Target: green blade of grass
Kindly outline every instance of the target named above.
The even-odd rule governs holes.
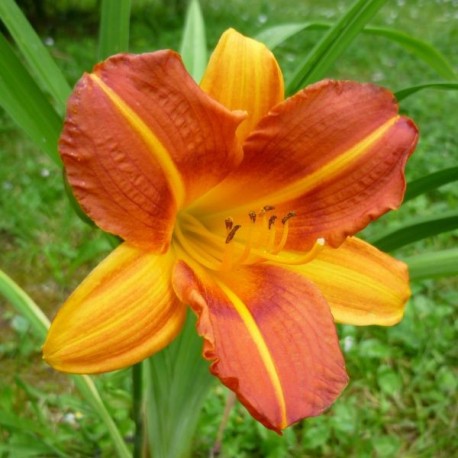
[[[417,85],[411,87],[405,88],[396,92],[395,95],[398,101],[400,101],[413,94],[425,89],[451,90],[458,90],[458,82],[452,82],[430,82]]]
[[[404,198],[404,202],[408,201],[420,195],[452,182],[458,181],[458,167],[451,167],[425,176],[408,183],[406,193]]]
[[[340,20],[334,24],[301,63],[292,78],[287,87],[287,94],[293,93],[310,83],[320,79],[325,76],[326,72],[335,61],[348,47],[367,23],[378,11],[384,4],[387,0],[357,0],[347,11]]]
[[[451,212],[441,216],[436,215],[429,217],[415,220],[404,226],[395,230],[391,230],[375,239],[370,240],[372,244],[376,246],[383,251],[391,251],[419,240],[456,229],[458,228],[458,212]]]
[[[410,276],[411,280],[429,279],[454,276],[458,275],[458,248],[417,255],[403,259],[409,266]]]
[[[60,113],[64,112],[67,99],[70,93],[71,89],[62,72],[58,67],[39,37],[34,30],[14,0],[2,0],[0,3],[0,18],[10,33],[22,55],[23,55],[31,71],[36,78],[41,88],[52,96]]]
[[[129,30],[130,22],[131,0],[103,0],[101,6],[101,13],[99,34],[98,55],[98,60],[102,60],[111,55],[123,52],[127,52],[129,47]]]
[[[4,36],[0,33],[0,104],[16,123],[36,144],[40,148],[49,155],[56,164],[61,164],[57,151],[57,142],[61,128],[62,121],[39,87],[12,50]]]
[[[384,37],[398,44],[428,65],[442,77],[446,79],[455,80],[457,76],[453,68],[444,55],[430,44],[398,30],[382,27],[367,26],[362,29],[362,33]],[[272,49],[279,45],[289,38],[300,32],[307,30],[326,30],[331,28],[333,24],[321,22],[309,22],[300,24],[286,24],[272,27],[261,32],[257,37],[258,40],[264,42],[268,47]]]
[[[200,5],[198,0],[191,0],[187,12],[180,49],[180,53],[186,68],[196,82],[200,82],[207,64],[207,52],[205,32],[205,25]]]
[[[146,371],[146,403],[147,419],[146,424],[152,456],[156,458],[188,458],[192,456],[191,445],[201,411],[203,403],[214,380],[209,371],[208,364],[202,356],[202,340],[197,334],[195,327],[196,320],[191,311],[188,316],[184,327],[177,338],[166,348],[145,361]]]
[[[9,303],[22,315],[29,321],[32,329],[39,338],[44,340],[50,325],[49,321],[42,311],[28,295],[8,276],[4,272],[0,270],[0,295],[4,296]],[[121,435],[108,411],[105,406],[93,381],[89,376],[79,376],[73,375],[71,377],[77,387],[88,403],[90,403],[99,416],[104,422],[116,448],[119,457],[126,458],[130,458],[131,455]]]
[[[9,277],[2,271],[0,269],[0,294],[8,300],[18,312],[28,320],[36,335],[40,337],[40,339],[44,340],[46,336],[49,325],[49,321],[43,312],[27,294]]]
[[[395,42],[407,50],[420,59],[436,71],[439,75],[445,79],[457,79],[457,75],[452,66],[443,54],[438,51],[435,47],[430,44],[398,30],[382,27],[371,27],[366,28],[367,33],[369,33],[387,38]]]

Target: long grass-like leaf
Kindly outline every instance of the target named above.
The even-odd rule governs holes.
[[[207,52],[204,21],[200,5],[198,0],[191,0],[186,14],[186,18],[180,50],[185,66],[196,82],[200,82],[207,64]]]
[[[41,88],[52,96],[55,102],[57,109],[61,112],[65,111],[66,101],[70,93],[71,89],[62,72],[58,67],[50,55],[48,51],[14,0],[0,0],[0,18],[10,33],[22,55],[23,55],[32,73],[37,79],[37,81]]]
[[[147,399],[146,405],[148,434],[151,448],[151,456],[155,458],[187,458],[191,456],[191,446],[192,440],[203,403],[214,379],[209,373],[208,365],[202,357],[202,342],[195,330],[195,318],[190,311],[186,323],[182,331],[172,344],[146,361]]]
[[[403,259],[408,264],[410,273],[410,278],[413,280],[417,280],[431,278],[437,278],[454,276],[458,276],[458,248],[417,255]]]
[[[430,82],[417,85],[411,87],[405,88],[396,92],[395,95],[398,101],[402,100],[409,96],[418,92],[425,89],[451,90],[458,90],[458,82]]]
[[[60,159],[57,153],[57,142],[61,127],[62,121],[42,91],[17,57],[2,34],[0,34],[0,104],[16,123],[36,144],[40,148],[49,155],[56,164],[61,164]]]
[[[422,194],[438,188],[451,182],[458,181],[458,167],[451,167],[425,176],[408,183],[406,193],[404,198],[404,202],[408,201]]]
[[[430,44],[398,30],[382,27],[367,26],[362,29],[362,33],[384,37],[398,44],[424,62],[434,70],[442,77],[448,80],[455,80],[457,76],[453,68],[444,55]],[[289,38],[300,32],[307,30],[327,30],[331,28],[333,24],[322,22],[308,22],[299,24],[287,24],[271,27],[261,32],[256,38],[265,43],[271,50]]]
[[[368,22],[384,4],[387,0],[357,0],[347,11],[341,19],[334,24],[306,57],[300,65],[287,87],[287,94],[293,93],[306,85],[322,78],[330,67],[335,61],[348,47]]]
[[[2,271],[0,269],[0,295],[6,298],[20,314],[28,320],[33,330],[37,336],[44,340],[46,336],[49,325],[49,320],[42,311],[28,295],[9,277]]]
[[[127,52],[129,47],[129,30],[130,22],[131,0],[102,0],[100,25],[99,34],[98,60],[102,60],[111,55],[122,52]]]
[[[28,320],[34,333],[43,340],[46,336],[50,323],[39,307],[35,303],[10,277],[0,270],[0,295],[6,298],[9,303],[22,315]],[[109,432],[117,451],[119,457],[124,458],[129,458],[131,455],[121,435],[108,411],[105,406],[93,381],[89,376],[77,376],[75,375],[71,377],[77,387],[88,403],[90,403],[99,416],[103,421]]]
[[[371,241],[375,246],[384,251],[391,251],[414,242],[420,240],[442,233],[458,229],[458,212],[452,212],[439,216],[435,215],[427,218],[423,218],[412,221],[408,224],[400,228],[388,232]]]

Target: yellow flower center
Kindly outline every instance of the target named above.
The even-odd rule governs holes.
[[[294,265],[304,264],[314,259],[324,246],[326,241],[322,238],[318,238],[310,251],[303,253],[288,251],[284,249],[288,238],[290,220],[296,216],[296,212],[290,211],[280,218],[274,213],[275,207],[267,205],[257,212],[251,210],[243,221],[234,221],[232,217],[227,217],[221,224],[219,230],[210,230],[197,218],[189,212],[184,211],[179,214],[174,232],[173,243],[177,250],[208,269],[219,271],[229,271],[239,266],[264,262]]]

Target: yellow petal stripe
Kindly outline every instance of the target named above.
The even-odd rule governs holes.
[[[405,305],[410,295],[407,266],[365,242],[356,238],[348,238],[337,250],[326,246],[312,262],[292,269],[313,281],[320,289],[330,306],[335,321],[342,323],[356,325],[379,325],[390,326],[399,322],[403,317]]]
[[[96,74],[89,74],[90,78],[95,82],[119,111],[129,124],[139,135],[149,148],[152,154],[162,169],[169,184],[170,191],[174,196],[177,208],[181,207],[185,198],[185,191],[182,178],[168,151],[156,136],[136,113],[107,85]]]
[[[171,270],[175,259],[173,252],[169,251],[163,255],[145,252],[125,243],[118,247],[91,272],[60,309],[52,324],[43,348],[44,359],[51,365],[60,371],[76,373],[95,373],[113,370],[129,366],[149,356],[170,343],[180,330],[184,321],[186,310],[173,292],[170,281]]]
[[[274,56],[263,44],[244,36],[232,29],[228,29],[222,36],[210,59],[206,72],[201,83],[201,87],[205,92],[231,110],[245,110],[249,116],[238,128],[237,135],[241,142],[247,137],[261,118],[274,106],[283,100],[284,96],[283,76]]]
[[[250,202],[246,205],[237,208],[246,208],[250,210],[253,208],[261,208],[267,202],[272,205],[274,205],[289,201],[304,195],[316,186],[324,182],[332,179],[344,171],[350,164],[358,159],[368,151],[375,143],[381,139],[400,118],[399,114],[391,118],[354,146],[338,156],[309,175],[286,186],[272,194]]]
[[[281,421],[280,429],[284,428],[288,425],[286,409],[286,403],[281,383],[276,366],[268,347],[263,337],[261,332],[248,308],[233,291],[220,281],[216,281],[218,285],[233,305],[244,323],[258,349],[262,360],[269,375],[280,407]]]

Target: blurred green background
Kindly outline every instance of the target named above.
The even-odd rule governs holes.
[[[253,421],[240,405],[231,412],[220,457],[458,457],[457,425],[458,421],[457,278],[413,282],[413,295],[402,323],[392,328],[339,326],[339,331],[351,382],[344,394],[325,415],[299,423],[279,437]],[[0,111],[0,267],[22,286],[51,318],[61,303],[95,263],[110,250],[104,237],[78,220],[67,203],[60,173],[55,165],[18,131],[6,114]],[[91,409],[81,401],[68,379],[47,367],[41,360],[40,343],[31,333],[27,322],[0,298],[0,457],[57,456],[87,457],[112,455],[109,436]],[[17,1],[72,84],[94,65],[97,52],[98,2],[94,0]],[[230,26],[252,37],[266,27],[288,22],[335,21],[352,2],[348,1],[238,0],[200,0],[206,21],[209,51],[213,48],[222,32]],[[421,142],[406,170],[410,180],[458,163],[458,93],[432,90],[418,93],[402,102],[401,109],[415,120],[421,131]],[[391,41],[362,33],[329,72],[328,77],[376,82],[395,91],[415,84],[439,79],[431,69]],[[392,0],[377,14],[371,24],[392,27],[429,42],[442,52],[458,72],[458,0]],[[179,49],[186,1],[132,0],[131,51],[142,52],[165,48]],[[458,207],[458,186],[451,184],[408,202],[402,209],[381,219],[362,235],[369,237],[403,224],[416,216],[440,215]],[[133,425],[130,416],[130,378],[128,370],[97,377],[97,382],[127,441],[133,435]],[[215,442],[227,392],[216,383],[203,409],[195,445],[195,457],[206,457]],[[311,31],[299,34],[274,51],[288,79],[300,57],[310,49],[323,32]],[[455,246],[458,238],[456,231],[411,244],[393,253],[399,257]]]

